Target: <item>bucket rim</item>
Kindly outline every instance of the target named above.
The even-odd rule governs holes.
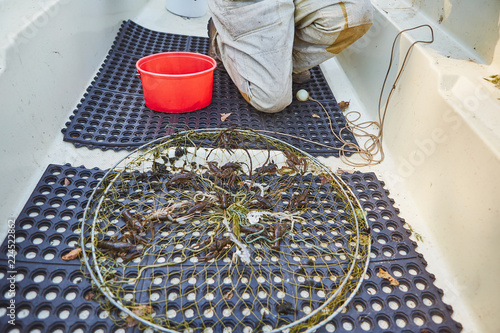
[[[136,68],[139,73],[143,73],[152,75],[156,76],[167,77],[176,77],[180,78],[185,77],[189,77],[201,75],[207,73],[212,72],[216,69],[217,65],[216,61],[211,57],[207,55],[199,53],[193,52],[162,52],[153,54],[140,58],[136,63]],[[153,58],[160,58],[163,56],[167,57],[174,56],[179,56],[195,58],[204,60],[211,63],[211,67],[205,70],[193,73],[185,74],[165,74],[157,73],[145,70],[139,67],[145,63],[149,60],[153,60]]]

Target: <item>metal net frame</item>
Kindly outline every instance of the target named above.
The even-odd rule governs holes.
[[[153,141],[139,148],[108,170],[88,200],[82,224],[83,269],[92,280],[97,299],[117,325],[148,327],[164,332],[247,332],[312,331],[328,322],[344,308],[360,287],[368,267],[371,239],[366,219],[360,204],[347,185],[314,157],[280,140],[248,130],[230,128],[187,131]]]

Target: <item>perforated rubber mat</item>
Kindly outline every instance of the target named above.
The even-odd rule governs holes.
[[[63,130],[65,141],[71,142],[77,147],[82,147],[119,150],[131,150],[143,144],[163,136],[172,134],[179,130],[237,126],[281,133],[277,134],[265,133],[276,137],[316,156],[339,156],[338,150],[314,144],[291,136],[296,136],[332,147],[340,148],[341,144],[330,131],[328,119],[319,105],[313,101],[301,102],[294,100],[291,105],[278,114],[265,114],[254,109],[243,99],[225,71],[216,68],[214,75],[213,102],[207,108],[188,113],[165,113],[152,111],[145,106],[140,79],[136,75],[135,63],[142,57],[155,53],[171,51],[188,51],[206,54],[208,50],[208,38],[156,32],[147,29],[131,21],[125,21],[122,26],[103,64]],[[310,82],[300,85],[294,85],[293,93],[303,88],[308,90],[311,96],[323,104],[332,121],[334,131],[338,134],[340,129],[345,127],[346,121],[319,67],[311,69],[312,78]],[[350,131],[344,130],[341,137],[346,141],[357,142]],[[232,113],[226,121],[221,121],[221,113]]]
[[[92,287],[90,282],[81,274],[79,260],[64,261],[60,258],[76,246],[80,235],[79,225],[88,198],[104,173],[100,170],[66,165],[49,165],[15,223],[16,254],[15,263],[6,261],[8,250],[8,239],[0,248],[0,291],[3,296],[0,300],[0,331],[8,333],[20,332],[81,333],[112,333],[139,332],[137,327],[127,328],[117,327],[109,317],[109,313],[101,309],[97,303],[89,298]],[[353,189],[367,213],[372,235],[374,239],[369,270],[359,292],[344,310],[317,332],[325,332],[461,332],[462,325],[452,319],[452,307],[442,302],[443,291],[434,286],[435,277],[426,270],[426,261],[416,250],[416,244],[409,239],[410,231],[404,228],[404,220],[398,217],[398,212],[384,187],[384,183],[378,180],[373,173],[342,174],[343,180]],[[10,325],[11,284],[8,278],[15,275],[15,326]],[[391,286],[388,281],[377,276],[378,268],[386,270],[400,282],[399,287]]]

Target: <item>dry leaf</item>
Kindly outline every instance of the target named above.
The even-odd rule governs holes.
[[[322,174],[319,178],[320,178],[321,185],[324,185],[332,181],[334,179],[330,176]]]
[[[133,308],[132,311],[135,315],[140,316],[138,317],[148,316],[154,313],[154,310],[152,306],[148,305],[141,305]],[[132,327],[137,325],[140,323],[134,318],[129,316],[126,318],[127,326],[128,327]]]
[[[322,118],[317,114],[312,114],[313,119],[314,118],[318,118],[316,119]]]
[[[221,121],[223,122],[227,120],[226,119],[232,114],[230,113],[220,113],[221,117]]]
[[[398,280],[391,276],[388,272],[381,268],[379,268],[379,272],[378,270],[377,276],[381,278],[386,279],[390,282],[390,285],[395,286],[399,286],[399,284]]]
[[[77,248],[70,251],[70,252],[63,256],[62,255],[62,259],[66,261],[73,260],[80,256],[81,252],[82,254],[82,250],[81,248]]]
[[[70,185],[71,183],[71,181],[67,178],[65,178],[64,181],[64,186],[66,186],[66,187]]]
[[[88,301],[92,301],[94,297],[94,293],[91,291],[89,291],[84,297],[85,300]]]
[[[343,111],[347,108],[349,107],[350,103],[349,101],[345,102],[347,101],[342,101],[338,103],[339,107],[340,107],[341,111]]]
[[[355,172],[355,170],[347,170],[339,168],[338,168],[336,172],[336,173],[340,175],[345,173],[347,174],[351,174]]]
[[[227,300],[231,299],[234,295],[232,291],[229,291],[223,295],[223,297],[226,301]]]

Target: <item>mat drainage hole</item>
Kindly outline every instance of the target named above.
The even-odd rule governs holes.
[[[373,301],[371,304],[372,307],[374,311],[381,311],[383,307],[382,305],[383,304],[378,301]]]
[[[425,290],[427,288],[427,284],[426,283],[422,281],[419,281],[415,283],[415,286],[420,290]]]
[[[44,238],[42,237],[35,237],[32,241],[33,244],[37,245],[41,244],[44,240]]]
[[[401,317],[400,318],[396,318],[396,322],[395,320],[396,325],[400,328],[403,328],[407,326],[407,324],[408,324],[406,319]]]
[[[66,300],[71,301],[75,299],[77,295],[78,294],[74,291],[69,291],[71,292],[66,293],[65,298]]]
[[[56,231],[60,233],[64,233],[67,229],[66,225],[62,224],[58,226],[55,227],[57,228]]]
[[[30,250],[28,251],[27,251],[25,255],[26,259],[32,259],[36,257],[37,253],[37,251],[35,250]]]
[[[40,214],[40,210],[38,208],[35,208],[31,209],[27,212],[29,217],[36,217]]]
[[[413,319],[414,323],[418,326],[423,326],[425,324],[425,320],[421,317],[419,316],[415,316]]]
[[[50,243],[51,246],[57,246],[61,243],[60,239],[56,238],[52,239],[51,239],[49,243]]]
[[[383,319],[379,319],[377,323],[378,323],[379,327],[382,329],[388,329],[389,327],[389,323],[386,319],[382,318]]]
[[[46,231],[50,228],[50,224],[48,223],[41,223],[38,228],[41,231]]]
[[[104,310],[105,311],[101,311],[99,314],[99,318],[102,319],[107,319],[109,316],[109,312]],[[125,332],[125,330],[122,330],[122,332]]]
[[[372,324],[368,321],[365,320],[360,323],[360,325],[361,329],[365,331],[371,331],[373,327],[372,328]]]
[[[20,235],[15,239],[16,243],[20,243],[24,241],[26,238],[25,236],[21,235]]]
[[[406,302],[407,307],[412,309],[416,307],[417,305],[417,303],[412,299],[407,299]]]
[[[438,324],[442,324],[444,320],[443,316],[439,314],[433,314],[431,318],[434,323]]]
[[[37,314],[37,318],[40,319],[47,319],[50,315],[50,309],[48,308],[42,308]]]
[[[171,309],[167,311],[167,317],[171,319],[176,317],[177,315],[177,311],[175,309]]]
[[[45,298],[50,301],[54,300],[55,298],[56,300],[57,294],[55,291],[48,291],[50,292],[46,293]]]
[[[336,328],[334,324],[330,323],[328,323],[325,327],[326,331],[332,333],[330,332],[335,332]]]
[[[431,299],[427,297],[424,297],[423,300],[423,304],[427,306],[432,306],[434,303],[435,302]]]
[[[85,330],[81,328],[77,328],[73,330],[72,329],[71,333],[85,333]]]
[[[160,294],[158,293],[152,293],[150,296],[150,300],[152,301],[156,301],[160,299]]]
[[[345,320],[342,324],[343,329],[347,331],[352,331],[354,328],[354,324],[352,322]]]
[[[25,295],[26,300],[31,300],[36,298],[38,294],[36,290],[32,290],[28,291]]]
[[[187,309],[184,313],[184,314],[186,317],[187,318],[192,318],[194,315],[194,310],[192,309]]]
[[[45,254],[44,255],[44,259],[49,261],[54,259],[55,258],[55,254],[53,252],[49,252]]]
[[[399,269],[395,268],[392,272],[394,277],[401,277],[403,276],[403,272]]]
[[[395,310],[399,309],[400,305],[399,302],[398,302],[394,300],[392,300],[388,301],[388,303],[389,307],[393,310]]]
[[[71,311],[67,309],[63,309],[58,313],[58,317],[63,320],[64,320],[68,319],[71,313]]]
[[[25,276],[23,273],[18,273],[17,275],[16,273],[15,280],[16,282],[20,282],[24,280]]]
[[[52,279],[52,282],[56,284],[58,284],[62,282],[64,278],[64,276],[57,274],[59,275],[55,275]]]
[[[87,309],[82,309],[78,314],[79,319],[84,320],[88,319],[90,316],[90,311]]]
[[[27,308],[22,308],[22,310],[21,308],[17,314],[17,316],[19,319],[23,319],[25,318],[30,314],[30,310]]]

